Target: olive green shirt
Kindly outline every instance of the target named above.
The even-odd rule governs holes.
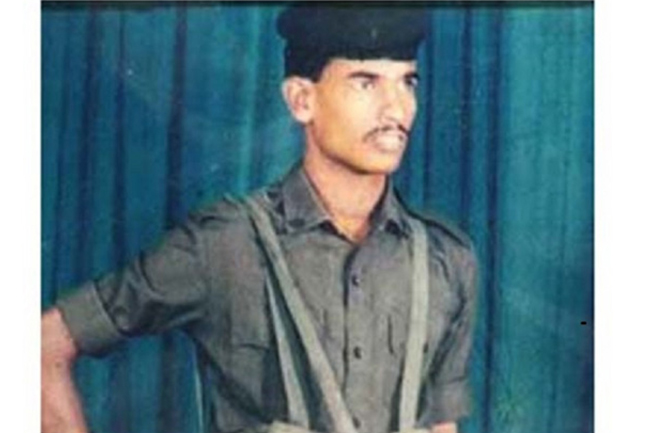
[[[144,254],[125,269],[85,285],[73,295],[57,303],[81,353],[100,355],[125,338],[177,328],[183,329],[196,344],[200,360],[203,386],[210,402],[205,409],[208,432],[226,432],[252,428],[274,420],[287,420],[287,408],[264,283],[267,267],[249,218],[239,202],[224,200],[191,216],[186,223],[169,233],[156,249]],[[390,185],[372,216],[372,230],[362,243],[354,244],[338,233],[319,201],[302,168],[294,168],[283,181],[265,189],[265,201],[289,265],[310,313],[358,430],[362,433],[390,432],[396,429],[400,377],[404,358],[410,302],[412,266],[409,215]],[[437,422],[455,420],[469,411],[468,368],[474,305],[476,265],[471,246],[464,236],[448,226],[427,218],[431,306],[428,317],[427,355],[432,359],[423,387],[417,427],[428,427]],[[331,424],[319,402],[317,392],[311,387],[311,428],[323,432],[331,431]]]

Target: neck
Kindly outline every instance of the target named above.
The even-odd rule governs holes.
[[[387,183],[387,174],[366,174],[356,173],[347,168],[332,162],[323,163],[321,158],[319,162],[306,157],[303,162],[305,171],[337,229],[350,240],[356,242],[362,241],[368,233],[370,228],[370,217],[381,197]]]

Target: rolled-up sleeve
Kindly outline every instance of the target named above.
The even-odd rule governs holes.
[[[182,327],[203,316],[206,287],[205,262],[200,229],[196,221],[190,220],[185,224],[169,232],[163,241],[151,251],[139,255],[133,262],[123,269],[83,285],[71,295],[58,301],[57,305],[80,351],[85,354],[99,356],[127,337],[160,332],[173,327]]]
[[[476,259],[472,249],[466,249],[461,256],[456,268],[457,286],[461,301],[459,309],[453,318],[438,352],[434,358],[422,387],[422,411],[418,420],[418,427],[427,428],[437,423],[456,420],[469,414],[471,407],[470,381],[468,363],[471,351],[476,299],[477,271]]]

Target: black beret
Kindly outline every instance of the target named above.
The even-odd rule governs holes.
[[[425,9],[413,6],[409,7],[385,4],[381,5],[365,3],[304,3],[300,2],[287,7],[279,16],[277,22],[278,33],[286,40],[285,53],[285,62],[286,74],[309,75],[311,69],[325,66],[324,62],[334,57],[354,59],[387,58],[399,60],[415,60],[419,44],[425,36],[427,28],[427,17]]]

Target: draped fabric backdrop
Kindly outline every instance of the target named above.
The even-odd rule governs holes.
[[[593,4],[436,4],[421,11],[429,15],[434,32],[420,51],[419,114],[407,156],[395,178],[403,197],[416,209],[434,209],[460,224],[475,241],[482,273],[472,369],[474,412],[462,425],[464,433],[568,433],[593,432]],[[42,307],[46,308],[77,284],[121,266],[160,239],[164,231],[197,208],[227,193],[242,194],[280,177],[301,155],[301,132],[288,115],[278,90],[282,75],[282,45],[273,24],[281,5],[185,4],[112,4],[42,5]],[[94,433],[198,433],[202,425],[192,346],[184,335],[172,333],[128,342],[102,360],[81,359],[75,372]]]

